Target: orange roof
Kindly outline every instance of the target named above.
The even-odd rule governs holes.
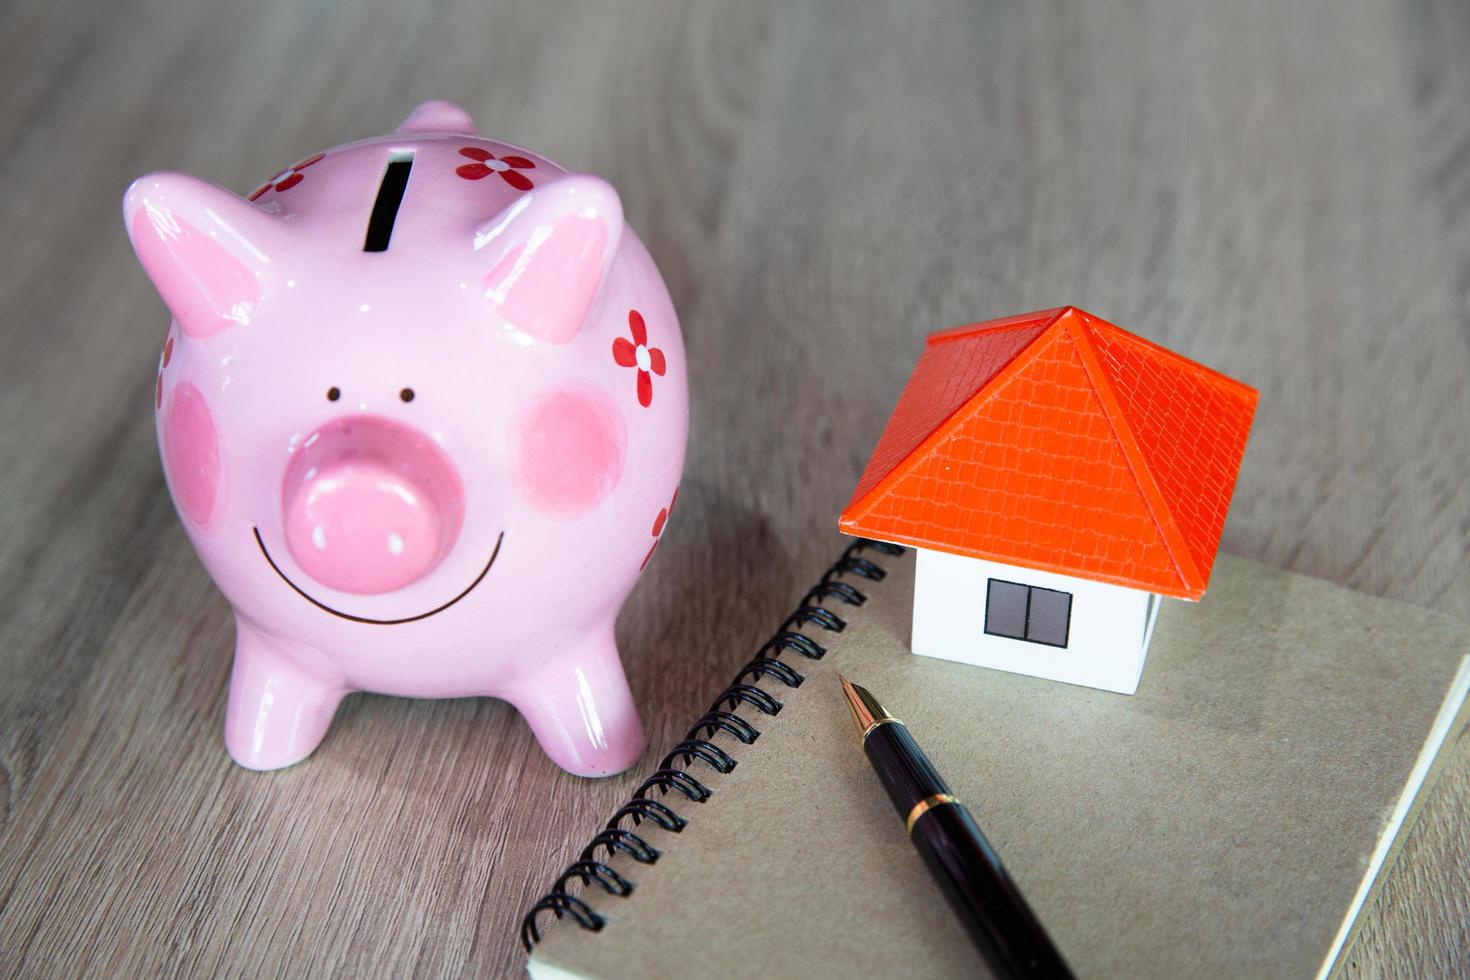
[[[843,532],[1123,585],[1194,601],[1205,593],[1259,395],[1255,390],[1071,306],[934,333],[928,343],[838,524]]]

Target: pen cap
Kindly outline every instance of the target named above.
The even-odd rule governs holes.
[[[864,738],[864,749],[900,816],[906,819],[917,803],[940,794],[950,794],[950,789],[921,750],[903,723],[895,719],[874,726]]]

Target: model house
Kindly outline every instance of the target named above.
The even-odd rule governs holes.
[[[1257,401],[1255,390],[1071,306],[933,333],[839,522],[842,532],[917,547],[912,652],[1125,693],[1136,691],[1162,598],[1199,600],[1206,590]]]

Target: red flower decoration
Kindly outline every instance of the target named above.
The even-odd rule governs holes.
[[[162,379],[163,369],[167,367],[171,360],[174,344],[173,338],[171,334],[166,337],[161,357],[161,363],[157,374],[155,394],[156,407],[161,409],[163,383]]]
[[[478,180],[497,172],[505,182],[517,190],[526,191],[532,188],[532,182],[523,174],[517,171],[534,169],[535,165],[533,161],[521,156],[506,156],[499,158],[480,147],[464,147],[459,150],[459,154],[476,162],[458,166],[455,172],[462,178],[469,180]]]
[[[302,182],[304,178],[301,171],[323,159],[325,153],[318,153],[278,173],[257,190],[249,197],[249,201],[254,201],[270,190],[281,192],[288,190]]]
[[[667,507],[661,508],[652,526],[652,533],[654,540],[640,565],[639,572],[643,571],[656,550],[669,516],[677,499],[678,489],[677,486]]]
[[[652,375],[663,376],[666,370],[666,359],[661,349],[649,346],[644,318],[637,310],[630,310],[628,320],[632,340],[621,337],[615,338],[612,347],[613,358],[619,366],[637,368],[637,394],[640,405],[647,408],[651,403],[653,391]]]

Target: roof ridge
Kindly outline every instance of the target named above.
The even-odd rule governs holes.
[[[949,422],[995,394],[1037,356],[1045,340],[1057,330],[1061,315],[1068,308],[1059,308],[1060,312],[1030,342],[1026,344],[999,370],[936,425],[905,457],[858,499],[851,500],[839,515],[839,530],[865,518],[873,503],[895,483],[918,466],[926,454],[940,438],[948,435],[947,428]]]
[[[1077,347],[1079,358],[1099,400],[1142,497],[1179,575],[1181,583],[1191,592],[1202,592],[1205,584],[1178,523],[1149,467],[1105,370],[1102,365],[1088,330],[1096,318],[1082,310],[1071,307],[1066,311],[1077,315],[1058,317]]]
[[[1202,372],[1208,375],[1211,381],[1223,382],[1232,389],[1247,392],[1255,392],[1254,388],[1241,381],[1139,335],[1124,329],[1080,308],[1070,307],[1077,313],[1081,315],[1087,327],[1140,345],[1152,353],[1189,368],[1193,372]]]

